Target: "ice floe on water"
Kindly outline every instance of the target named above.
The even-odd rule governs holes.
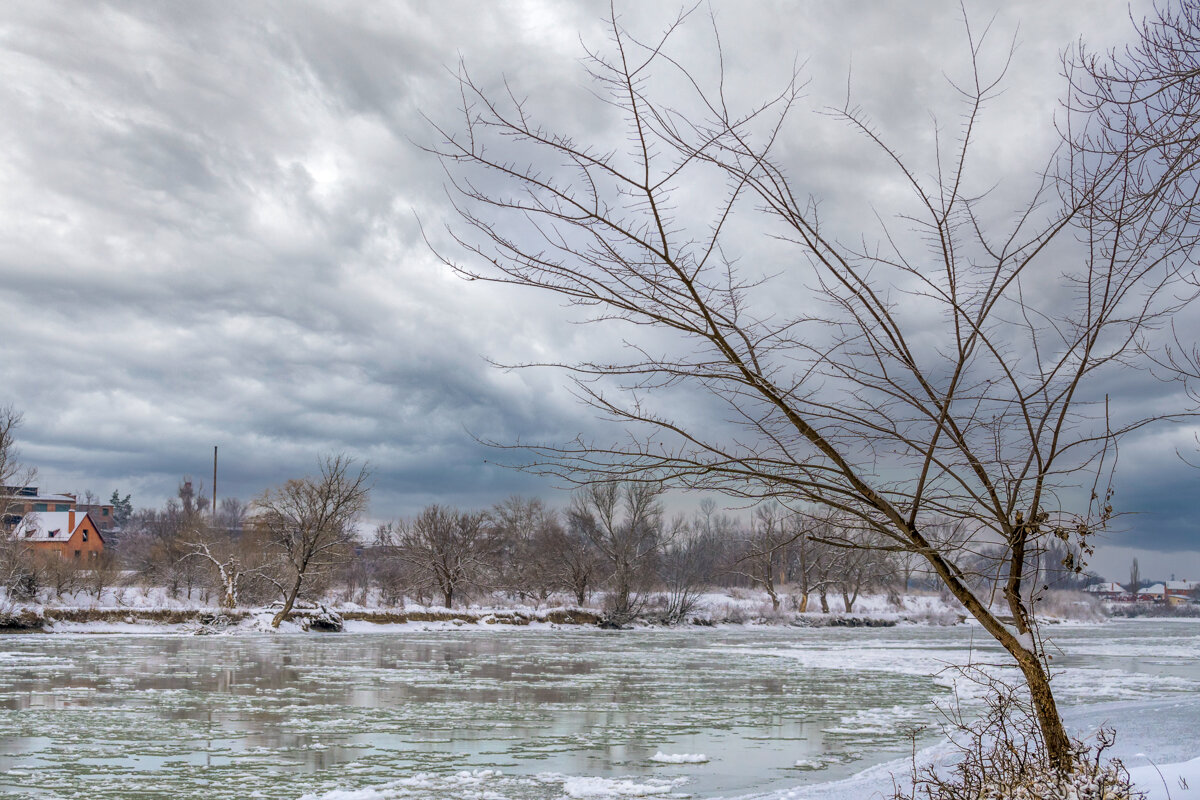
[[[610,798],[643,797],[688,797],[677,793],[673,790],[688,782],[686,778],[666,779],[649,778],[645,779],[617,779],[593,777],[567,777],[562,780],[562,788],[568,798],[592,798],[599,800]],[[554,782],[557,778],[549,777],[546,782]]]
[[[670,754],[659,751],[648,760],[666,764],[699,764],[706,763],[710,760],[708,756],[703,754]]]
[[[686,798],[690,795],[676,791],[688,780],[684,778],[609,778],[541,773],[529,776],[509,775],[497,770],[475,770],[449,774],[421,773],[373,787],[350,790],[337,789],[323,793],[303,795],[299,800],[406,800],[410,798],[439,798],[443,800],[523,800],[535,797],[569,798],[583,800],[613,800],[619,798]]]

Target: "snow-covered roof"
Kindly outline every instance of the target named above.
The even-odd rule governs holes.
[[[1163,583],[1157,583],[1147,587],[1143,588],[1138,591],[1138,594],[1143,595],[1161,595],[1165,594],[1165,587]]]
[[[1126,589],[1116,582],[1104,582],[1100,583],[1091,584],[1086,587],[1084,591],[1096,593],[1124,593]]]
[[[42,542],[65,541],[81,526],[88,515],[83,512],[71,512],[37,512],[25,515],[13,530],[12,538],[24,541]],[[74,526],[71,526],[73,516]]]
[[[1184,580],[1174,580],[1165,582],[1165,589],[1169,591],[1182,591],[1187,592],[1200,588],[1200,582]]]

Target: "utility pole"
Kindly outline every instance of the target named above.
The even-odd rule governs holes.
[[[214,444],[213,467],[212,498],[212,516],[215,523],[217,503],[217,457],[218,447]]]

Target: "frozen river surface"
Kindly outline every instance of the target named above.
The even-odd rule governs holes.
[[[910,731],[935,723],[934,701],[950,702],[954,664],[1004,661],[977,628],[822,629],[773,628],[619,632],[510,629],[317,635],[178,636],[66,635],[0,637],[0,798],[313,798],[380,800],[396,798],[728,797],[754,795],[833,797],[835,782],[910,752]],[[1136,622],[1050,629],[1061,649],[1056,689],[1080,731],[1107,722],[1127,731],[1122,752],[1181,761],[1200,753],[1200,622]],[[919,743],[938,740],[926,729]]]

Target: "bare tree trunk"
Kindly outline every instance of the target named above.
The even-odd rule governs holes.
[[[925,556],[948,590],[1005,649],[1015,660],[1023,675],[1030,692],[1030,698],[1037,717],[1050,765],[1058,774],[1064,776],[1070,773],[1072,762],[1070,739],[1065,729],[1053,695],[1047,670],[1032,646],[1028,647],[992,614],[949,567],[945,559],[929,546],[919,531],[911,530],[910,535],[916,543],[924,547]],[[1031,636],[1028,641],[1033,644]]]
[[[1029,688],[1032,702],[1052,767],[1061,775],[1069,773],[1072,767],[1071,743],[1062,722],[1051,688],[1048,675],[1041,661],[1032,653],[1027,651],[1020,654],[1012,653],[1016,659]]]
[[[296,577],[285,599],[283,607],[274,617],[271,624],[272,628],[278,628],[282,621],[286,620],[289,616],[292,610],[303,580],[303,572],[301,571]]]

